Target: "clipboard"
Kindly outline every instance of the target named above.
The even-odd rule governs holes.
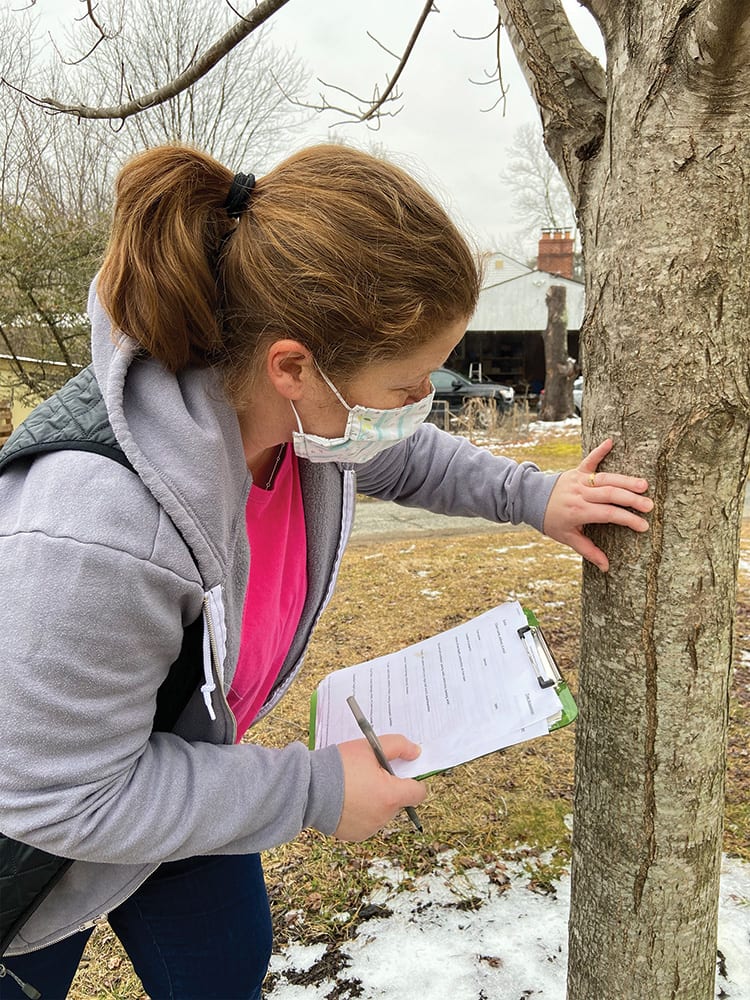
[[[376,732],[404,731],[422,745],[424,770],[402,775],[420,778],[444,771],[497,750],[556,731],[572,723],[578,716],[578,708],[547,644],[534,613],[512,601],[450,629],[391,654],[335,671],[322,680],[310,698],[309,748],[313,749],[360,736],[346,703],[346,696],[356,694]],[[489,679],[495,655],[512,669],[499,683]],[[469,704],[460,709],[461,687],[467,688],[467,682],[480,695],[469,695]],[[428,731],[434,720],[437,727],[442,706],[443,730]],[[453,726],[449,715],[456,710],[457,725]],[[476,671],[483,671],[487,680],[481,680]],[[398,762],[402,770],[414,765]]]
[[[562,705],[561,717],[549,725],[550,732],[563,728],[576,720],[578,716],[578,708],[567,683],[563,678],[533,611],[527,608],[522,608],[528,624],[517,631],[525,647],[541,688],[553,687]]]

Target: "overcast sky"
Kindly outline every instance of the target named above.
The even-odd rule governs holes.
[[[470,81],[486,80],[496,64],[495,37],[474,41],[457,36],[486,37],[496,25],[497,13],[492,0],[445,0],[436,4],[440,11],[429,16],[400,82],[402,111],[394,118],[385,118],[379,131],[368,131],[364,125],[338,125],[336,133],[363,146],[377,142],[441,196],[452,212],[488,249],[500,245],[517,227],[513,217],[513,206],[499,176],[514,131],[523,123],[538,120],[538,114],[506,38],[502,46],[502,70],[508,93],[506,104],[488,112],[499,96],[498,84],[479,86]],[[396,61],[366,35],[368,31],[393,52],[402,53],[423,5],[422,0],[292,0],[274,17],[274,42],[295,48],[314,75],[364,97],[396,67]],[[587,12],[574,0],[563,0],[582,42],[601,59],[603,50],[598,30]],[[341,114],[329,113],[320,116],[299,141],[324,141],[329,127],[341,119]],[[347,96],[329,91],[329,99],[355,104]]]

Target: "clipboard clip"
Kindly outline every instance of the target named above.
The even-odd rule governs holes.
[[[524,646],[541,688],[547,688],[555,686],[562,681],[562,677],[540,628],[533,625],[525,625],[517,630]]]

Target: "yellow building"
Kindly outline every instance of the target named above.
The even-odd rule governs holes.
[[[28,401],[24,399],[25,393],[16,383],[13,366],[14,362],[12,356],[5,354],[0,354],[0,408],[5,409],[9,406],[11,423],[13,428],[17,427],[41,399]],[[25,357],[18,358],[27,367],[39,366],[40,369],[48,371],[54,367],[68,368],[64,362],[52,361],[41,361]],[[0,436],[0,445],[2,440]]]

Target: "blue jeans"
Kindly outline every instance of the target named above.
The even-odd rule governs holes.
[[[259,855],[201,857],[163,864],[127,901],[109,914],[109,923],[126,950],[147,994],[154,1000],[258,1000],[271,953],[272,941],[271,918]],[[8,969],[41,992],[44,1000],[65,1000],[91,930],[79,933],[39,951],[2,960]],[[25,1000],[22,991],[9,975],[0,979],[0,1000]]]

